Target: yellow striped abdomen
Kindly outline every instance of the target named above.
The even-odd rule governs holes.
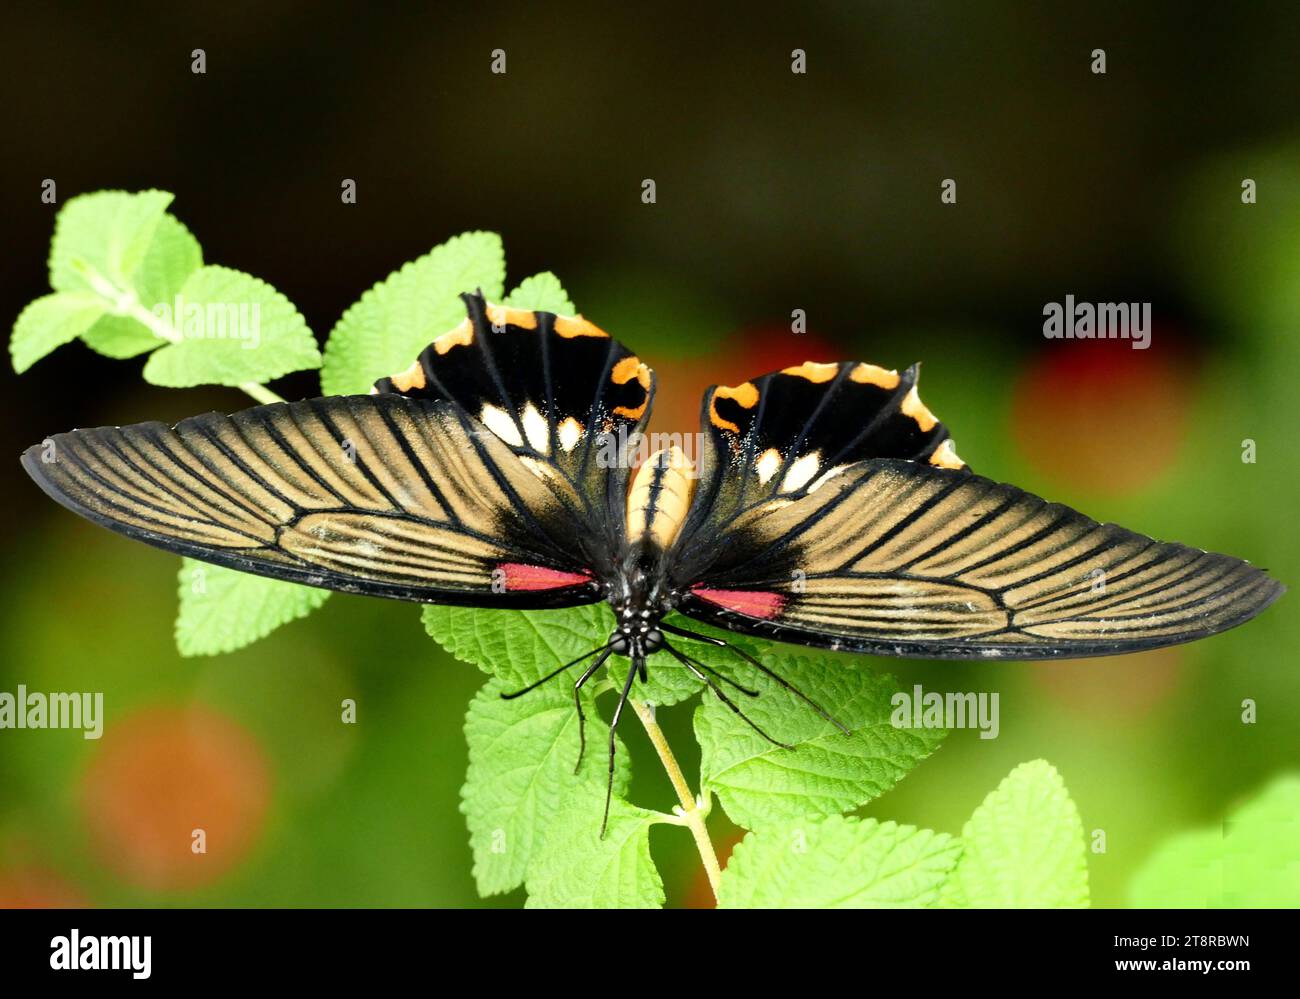
[[[630,542],[645,540],[652,541],[663,549],[669,548],[682,527],[695,485],[694,465],[680,448],[673,446],[651,455],[636,472],[628,494],[627,517],[627,535]]]

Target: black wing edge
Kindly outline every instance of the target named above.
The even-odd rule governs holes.
[[[963,644],[959,642],[905,642],[851,638],[809,631],[743,615],[709,603],[697,597],[687,595],[676,610],[687,617],[739,634],[812,648],[896,658],[959,661],[1021,661],[1068,660],[1128,654],[1192,642],[1236,628],[1262,613],[1287,591],[1287,586],[1270,578],[1271,586],[1237,616],[1210,628],[1195,629],[1180,634],[1153,638],[1104,643],[1081,642],[1076,644]]]

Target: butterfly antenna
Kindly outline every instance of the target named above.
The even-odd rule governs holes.
[[[819,704],[796,686],[783,678],[740,647],[724,640],[704,635],[662,623],[659,626],[662,631],[731,650],[784,688],[798,697],[810,706],[817,714],[847,735],[852,735],[851,730],[828,712]]]
[[[663,647],[717,695],[720,700],[768,742],[783,748],[792,749],[797,747],[775,739],[745,714],[735,702],[731,700],[714,680],[704,672],[713,673],[716,672],[692,657],[686,655],[665,642]]]
[[[610,648],[612,641],[586,653],[567,663],[555,669],[540,679],[517,691],[501,694],[502,699],[511,700],[530,692],[556,677],[569,668],[597,653],[601,653]]]
[[[574,770],[575,775],[579,772],[585,751],[585,715],[581,704],[580,690],[610,657],[614,653],[607,647],[595,662],[587,668],[574,685],[573,691],[578,720],[579,751]]]
[[[605,837],[612,797],[612,790],[615,768],[616,732],[624,707],[628,699],[632,682],[644,665],[644,658],[639,656],[631,664],[612,718],[609,730],[609,759],[606,800],[600,833],[601,840]]]

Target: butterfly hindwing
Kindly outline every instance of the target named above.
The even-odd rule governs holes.
[[[654,389],[653,372],[630,351],[588,320],[489,304],[479,295],[466,295],[467,318],[456,328],[434,341],[408,370],[375,383],[376,393],[453,402],[491,431],[528,465],[562,477],[571,487],[583,505],[573,513],[592,527],[590,559],[611,558],[622,540],[623,513],[628,477],[627,449],[648,419]]]
[[[1256,615],[1284,591],[1278,582],[1239,559],[1155,540],[1111,524],[1101,524],[1071,509],[965,471],[894,459],[864,460],[793,503],[777,499],[748,509],[732,522],[718,558],[703,577],[690,583],[682,612],[729,629],[809,645],[899,656],[1030,659],[1114,654],[1197,639],[1234,626]]]
[[[808,495],[860,461],[871,458],[899,458],[954,468],[966,467],[956,454],[946,428],[921,401],[917,392],[918,364],[899,372],[864,363],[805,363],[733,386],[714,386],[704,396],[701,419],[703,443],[696,498],[677,545],[678,573],[682,579],[703,571],[724,553],[732,524],[750,510],[761,508],[770,501],[791,502]]]

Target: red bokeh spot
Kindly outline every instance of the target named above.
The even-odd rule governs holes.
[[[797,366],[807,361],[820,362],[833,362],[864,359],[844,357],[844,349],[811,332],[796,334],[787,326],[753,328],[738,332],[724,340],[723,351],[737,366],[737,371],[724,383],[732,385],[788,367]]]
[[[689,884],[683,900],[684,907],[688,909],[715,909],[716,904],[707,874],[702,865],[698,861],[692,864],[692,871]],[[735,847],[742,839],[744,835],[743,831],[735,831],[715,841],[714,846],[721,867],[724,871]],[[715,800],[714,807],[718,807]]]
[[[736,385],[783,368],[796,366],[806,361],[828,362],[857,359],[844,357],[844,350],[813,333],[795,334],[787,325],[738,331],[723,338],[715,352],[683,359],[658,358],[650,365],[655,369],[656,391],[651,430],[665,433],[693,433],[699,430],[701,405],[704,392],[711,384]]]
[[[1012,434],[1019,449],[1037,469],[1070,489],[1108,495],[1121,495],[1149,486],[1173,464],[1186,435],[1191,393],[1190,363],[1169,335],[1156,328],[1149,348],[1137,351],[1125,340],[1087,340],[1053,341],[1051,348],[1026,366],[1014,391]]]
[[[262,832],[269,796],[269,766],[258,743],[240,724],[204,706],[150,708],[106,728],[99,750],[85,775],[80,802],[95,846],[106,863],[131,883],[154,890],[181,890],[208,884],[245,858]],[[193,850],[195,829],[204,831],[206,854]]]

